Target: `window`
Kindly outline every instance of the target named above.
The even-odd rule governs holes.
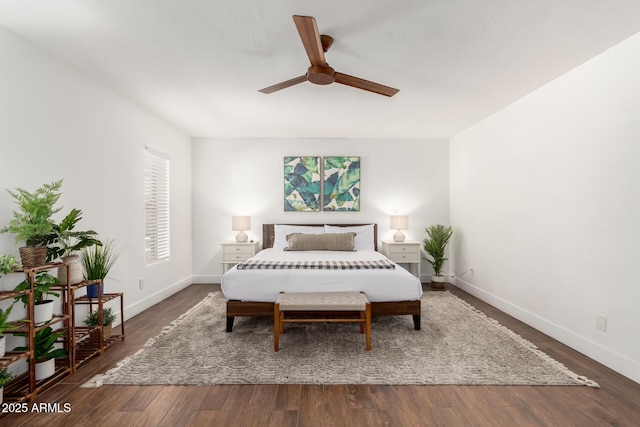
[[[166,154],[145,147],[145,181],[144,185],[145,197],[146,227],[146,259],[148,263],[168,259],[170,255],[170,220],[169,175],[170,157]]]

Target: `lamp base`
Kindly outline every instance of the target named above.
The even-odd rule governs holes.
[[[236,236],[236,240],[237,242],[242,243],[247,242],[248,238],[248,236],[244,231],[240,231]]]
[[[405,240],[405,236],[402,232],[401,230],[396,230],[398,231],[394,234],[393,238],[395,242],[402,242]]]

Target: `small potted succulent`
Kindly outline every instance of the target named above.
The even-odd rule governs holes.
[[[427,238],[424,239],[423,244],[424,251],[431,257],[426,258],[433,268],[434,274],[432,277],[432,287],[439,289],[444,288],[444,276],[441,275],[444,263],[447,259],[445,256],[445,249],[452,235],[452,227],[448,227],[439,224],[426,227]]]
[[[8,226],[0,229],[0,233],[5,232],[15,234],[16,243],[25,242],[25,246],[19,248],[23,268],[33,268],[45,264],[48,250],[47,243],[47,236],[52,232],[54,223],[51,217],[62,208],[54,207],[61,195],[62,180],[49,184],[45,184],[33,192],[29,192],[22,188],[16,188],[15,191],[7,190],[14,199],[19,209],[13,212],[13,217],[10,221]]]
[[[113,312],[112,308],[104,308],[102,313],[103,333],[103,339],[106,340],[111,336],[112,325],[115,320],[116,316]],[[99,326],[98,311],[96,310],[91,312],[90,312],[84,322],[85,326],[94,327]],[[99,329],[95,328],[90,331],[90,341],[93,343],[98,343],[100,339],[100,333]]]

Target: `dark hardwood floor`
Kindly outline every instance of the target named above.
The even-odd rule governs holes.
[[[230,426],[506,426],[640,426],[640,385],[622,376],[454,287],[447,288],[533,343],[573,371],[584,375],[600,384],[600,389],[583,386],[382,386],[348,385],[223,385],[205,387],[189,386],[105,386],[93,389],[80,388],[81,384],[112,367],[120,360],[136,351],[150,338],[158,334],[161,328],[189,309],[210,291],[220,289],[215,285],[193,285],[126,322],[127,334],[126,341],[111,348],[103,357],[95,359],[84,366],[76,373],[39,396],[37,402],[71,404],[71,411],[66,413],[33,413],[4,415],[0,420],[0,426]]]

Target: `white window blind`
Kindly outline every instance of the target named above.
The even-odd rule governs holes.
[[[145,181],[144,185],[145,195],[146,229],[146,262],[153,262],[168,259],[170,255],[170,207],[169,186],[170,156],[147,147],[145,147]]]

